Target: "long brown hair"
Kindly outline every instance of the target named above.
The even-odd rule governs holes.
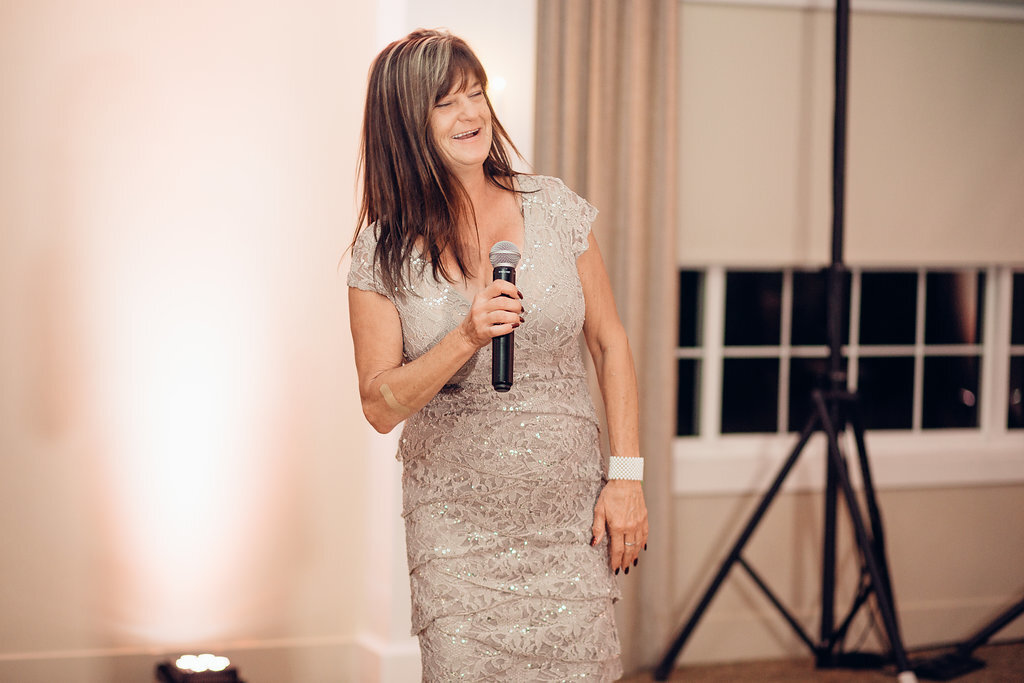
[[[465,41],[446,32],[420,29],[387,46],[373,61],[369,74],[359,162],[362,173],[363,191],[356,232],[375,226],[378,234],[375,261],[379,263],[384,287],[400,294],[403,271],[417,240],[421,240],[432,266],[434,279],[453,282],[453,275],[472,276],[467,246],[459,237],[458,226],[465,221],[476,227],[472,204],[461,182],[449,171],[429,131],[430,114],[435,104],[454,90],[460,90],[475,78],[486,89],[487,79],[482,65]],[[498,120],[484,90],[491,116],[492,142],[483,170],[490,183],[515,192],[512,170],[506,147],[521,157]],[[448,249],[459,272],[450,274],[440,257]]]

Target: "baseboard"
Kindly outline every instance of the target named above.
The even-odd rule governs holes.
[[[216,651],[229,657],[245,683],[346,683],[368,680],[359,674],[362,649],[352,637],[333,637],[234,642],[225,644]],[[163,652],[157,649],[133,648],[117,648],[0,654],[0,681],[24,683],[146,683],[155,680],[155,668],[160,663],[186,651]]]
[[[421,664],[418,643],[414,638],[405,639],[402,643],[387,642],[372,636],[361,636],[356,639],[357,652],[355,660],[356,667],[353,680],[368,683],[408,683],[421,680]]]

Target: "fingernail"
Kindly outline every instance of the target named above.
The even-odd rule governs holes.
[[[520,299],[524,299],[523,294],[517,287],[517,292]]]
[[[629,572],[629,567],[627,565],[624,572],[627,576]]]
[[[647,544],[645,543],[644,547],[643,548],[646,552],[647,548]]]
[[[618,568],[616,568],[615,573],[615,575],[618,575],[620,571],[620,569]]]
[[[635,558],[633,562],[633,566],[636,567],[638,563],[638,558]]]
[[[520,323],[525,323],[525,320],[523,316],[520,316],[519,321],[520,319]]]
[[[592,538],[590,544],[593,547],[595,545],[596,541],[596,537],[591,536],[593,537]]]
[[[514,329],[521,325],[519,324],[521,323],[513,323],[512,326]]]

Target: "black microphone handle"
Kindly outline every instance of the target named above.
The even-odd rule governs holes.
[[[492,385],[497,392],[506,392],[510,390],[513,382],[514,346],[514,332],[510,332],[492,339]],[[499,265],[493,269],[493,279],[506,281],[515,284],[516,272],[514,267],[506,265]]]

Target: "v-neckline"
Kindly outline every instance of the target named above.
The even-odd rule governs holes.
[[[526,256],[528,248],[528,239],[529,227],[526,212],[526,203],[518,176],[514,180],[516,187],[515,194],[515,198],[519,207],[523,226],[522,239],[523,243],[520,248],[520,259],[519,263],[522,264]],[[441,288],[442,292],[449,291],[453,293],[466,308],[472,307],[472,298],[467,296],[468,292],[464,292],[460,289],[450,282],[440,283],[436,285]],[[416,246],[416,251],[420,258],[425,258],[420,249]],[[478,293],[483,289],[473,292],[473,298]]]

